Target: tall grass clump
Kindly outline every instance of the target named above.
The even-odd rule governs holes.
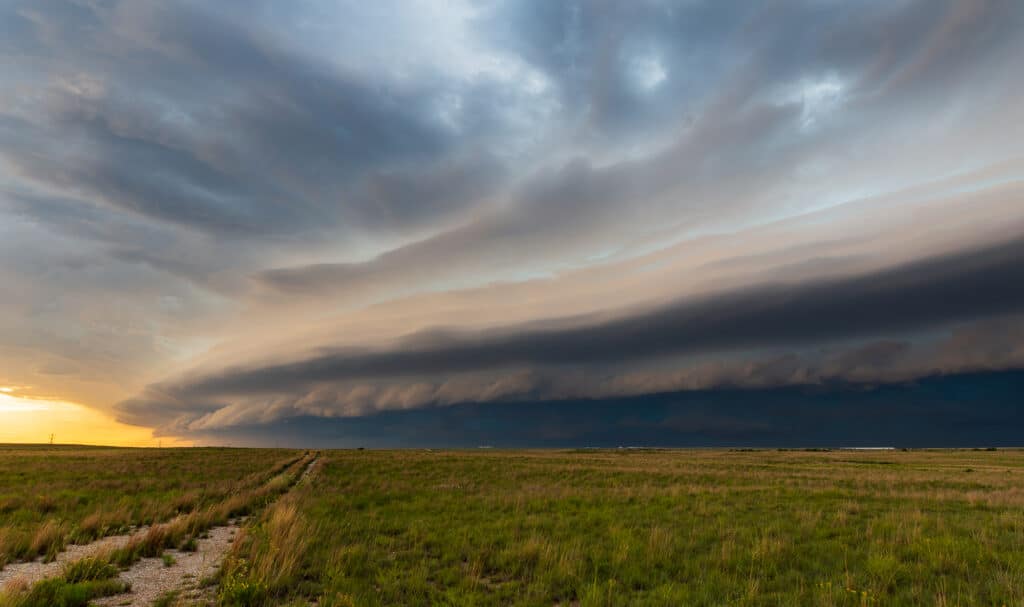
[[[66,582],[73,583],[110,579],[117,576],[119,569],[110,563],[108,557],[86,557],[65,565],[61,576]]]
[[[41,555],[45,557],[47,561],[51,560],[63,549],[65,533],[63,524],[54,519],[48,519],[36,532],[32,538],[29,550],[29,555]]]
[[[302,559],[310,538],[315,535],[302,517],[294,499],[289,496],[272,506],[260,522],[241,533],[236,539],[229,559],[223,569],[223,576],[219,596],[219,604],[228,607],[236,605],[260,605],[277,604],[269,601],[285,596],[299,582],[302,565]]]

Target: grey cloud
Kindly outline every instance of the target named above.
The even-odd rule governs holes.
[[[112,260],[145,265],[162,273],[181,279],[206,290],[227,296],[238,294],[246,286],[234,274],[233,269],[245,265],[251,253],[241,242],[229,247],[132,216],[78,199],[33,193],[11,193],[0,197],[0,207],[12,216],[28,222],[62,240],[78,240],[97,249],[91,257],[79,257],[76,262],[82,264],[101,264]]]
[[[418,15],[416,5],[251,2],[14,0],[0,5],[0,247],[6,296],[0,303],[1,346],[29,352],[18,365],[39,376],[65,358],[83,377],[124,388],[144,384],[169,363],[252,330],[262,341],[284,337],[344,311],[368,320],[364,335],[393,335],[431,325],[444,311],[360,309],[368,301],[584,269],[612,260],[602,271],[576,276],[515,314],[536,321],[487,331],[430,330],[392,344],[288,356],[272,363],[226,368],[231,344],[210,350],[194,374],[174,376],[119,407],[125,419],[191,431],[305,415],[342,416],[470,401],[534,401],[725,385],[768,386],[831,381],[880,381],[1018,362],[1022,285],[1020,241],[856,276],[850,273],[939,250],[974,246],[989,234],[1010,235],[1017,187],[996,187],[983,175],[954,184],[934,181],[1019,156],[1023,4],[1010,0],[819,3],[537,1],[474,3],[449,11],[477,15],[466,31],[439,28],[452,3]],[[600,316],[537,320],[547,304],[564,311],[593,292],[607,309],[656,293],[661,303],[669,288],[613,276],[651,251],[665,252],[666,268],[683,267],[691,253],[698,277],[676,289],[706,293],[709,280],[747,288]],[[871,243],[893,243],[893,231],[861,226],[869,213],[904,212],[921,197],[904,187],[936,183],[917,208],[951,206],[892,249],[873,251]],[[1002,231],[961,217],[974,197],[1004,197],[983,211],[1007,214]],[[865,196],[860,215],[793,216]],[[761,234],[759,247],[743,247],[742,236],[778,220],[803,227]],[[703,248],[702,234],[733,234],[737,259],[723,246]],[[814,276],[811,282],[750,284],[768,271],[779,277]],[[921,344],[950,329],[955,335],[924,357]],[[843,231],[858,233],[857,247],[842,244]],[[493,323],[498,314],[482,314],[465,322]],[[785,245],[755,260],[745,253]],[[462,310],[487,297],[465,296]]]
[[[636,136],[661,143],[642,155],[600,163],[586,153],[552,163],[516,184],[508,204],[447,232],[394,249],[366,262],[321,263],[271,269],[256,275],[257,283],[288,294],[322,294],[350,299],[393,293],[413,279],[428,286],[500,271],[549,269],[552,260],[576,262],[607,251],[609,242],[642,237],[660,221],[678,225],[680,231],[766,212],[768,197],[797,199],[808,180],[799,173],[816,162],[890,154],[905,141],[887,141],[884,124],[897,123],[924,128],[956,107],[955,96],[934,94],[952,86],[953,78],[975,77],[997,89],[1004,80],[993,70],[1004,69],[1024,11],[1012,3],[982,4],[964,18],[961,3],[912,2],[896,7],[888,3],[842,6],[825,12],[811,3],[789,3],[758,11],[727,3],[700,3],[685,8],[657,3],[543,3],[500,5],[489,27],[498,28],[496,39],[549,73],[566,96],[564,126],[597,101],[588,101],[594,87],[576,80],[603,78],[593,56],[621,29],[671,49],[672,73],[698,69],[706,58],[714,74],[701,74],[701,91],[671,90],[665,102],[674,115],[623,107],[623,116],[652,118],[652,132],[634,129]],[[930,56],[952,43],[960,39],[968,57],[951,62]],[[888,169],[880,163],[875,171],[850,180],[854,188],[886,177]],[[844,189],[841,177],[815,186],[824,198]],[[599,158],[609,146],[576,142]],[[721,65],[708,58],[722,54],[732,57]],[[629,139],[617,139],[611,148],[628,147]]]
[[[696,300],[686,300],[637,314],[605,320],[572,319],[562,322],[478,332],[429,332],[413,336],[388,351],[339,351],[293,362],[204,373],[161,384],[160,388],[182,402],[243,399],[237,404],[210,414],[223,419],[229,410],[254,415],[253,400],[294,402],[294,394],[314,394],[319,386],[342,386],[328,389],[330,402],[346,403],[347,411],[364,411],[364,405],[353,406],[349,392],[368,381],[401,381],[399,385],[372,388],[368,402],[396,402],[400,408],[441,401],[439,384],[422,384],[422,376],[457,378],[464,374],[501,372],[521,368],[540,370],[541,376],[525,375],[511,383],[506,377],[480,380],[454,393],[471,393],[476,401],[543,390],[551,398],[551,383],[565,382],[575,369],[630,365],[687,354],[802,346],[896,332],[909,335],[952,325],[1024,312],[1024,240],[991,247],[961,252],[868,274],[793,284],[769,284]],[[901,341],[882,341],[810,364],[792,356],[759,361],[755,366],[706,367],[686,374],[686,381],[703,381],[710,384],[771,385],[815,381],[825,377],[868,379],[899,370],[910,346]],[[639,389],[647,379],[619,379],[620,389]],[[588,386],[586,380],[567,383]],[[568,391],[568,397],[587,396]]]
[[[512,406],[504,403],[470,403],[449,407],[388,411],[360,418],[329,419],[309,415],[267,423],[204,429],[191,432],[189,436],[206,444],[267,444],[277,442],[303,447],[358,447],[393,448],[491,445],[497,447],[709,447],[958,447],[1017,446],[1023,417],[1018,404],[1024,373],[1018,371],[925,377],[918,381],[879,386],[798,386],[753,390],[712,390],[662,393],[623,399],[515,402]]]
[[[777,3],[756,7],[735,3],[709,2],[549,2],[538,1],[497,4],[484,23],[494,38],[551,75],[568,105],[585,108],[589,125],[598,131],[622,135],[625,127],[644,130],[663,128],[665,120],[700,111],[715,89],[729,82],[730,75],[741,71],[749,81],[735,93],[745,95],[764,91],[765,87],[818,76],[830,71],[857,81],[855,93],[876,98],[880,94],[920,86],[914,97],[966,70],[976,69],[979,58],[1005,45],[1020,25],[1024,14],[1013,1],[973,2],[941,1],[833,3],[825,7],[814,1]],[[627,81],[638,54],[650,53],[662,63],[665,79],[654,91],[639,91]]]
[[[499,170],[459,160],[472,133],[453,134],[434,114],[434,100],[457,84],[426,73],[418,82],[375,82],[291,50],[247,29],[244,20],[228,19],[187,4],[109,3],[90,10],[70,9],[54,3],[8,6],[9,19],[35,36],[21,35],[22,47],[11,51],[32,56],[88,82],[58,87],[31,78],[20,81],[45,102],[21,104],[19,113],[0,118],[0,133],[6,158],[21,176],[39,184],[59,187],[129,212],[217,234],[241,235],[348,228],[400,230],[425,225],[472,205],[496,186]],[[425,185],[422,198],[407,189]]]
[[[957,329],[939,345],[940,352],[958,348],[957,357],[938,356],[930,344],[916,347],[909,341],[880,340],[825,350],[810,350],[718,359],[655,370],[624,371],[570,368],[450,377],[443,380],[429,379],[403,383],[346,382],[323,385],[289,394],[219,398],[216,404],[197,402],[193,406],[156,386],[119,407],[123,421],[159,426],[162,433],[193,435],[241,427],[274,427],[283,419],[307,417],[324,419],[372,417],[382,412],[456,406],[462,403],[514,404],[513,409],[522,408],[524,403],[541,403],[556,410],[566,402],[619,403],[628,411],[633,400],[656,395],[688,393],[715,395],[737,390],[752,393],[794,386],[817,387],[821,390],[862,390],[881,385],[901,384],[936,375],[960,375],[1024,367],[1024,350],[993,352],[989,345],[963,343],[962,334],[990,330],[993,323],[985,321]],[[1001,341],[1008,343],[1019,337],[1024,325],[1019,318],[994,321],[1012,337]],[[719,413],[709,409],[706,415],[715,419]]]
[[[291,294],[329,294],[348,297],[389,291],[413,278],[424,283],[441,282],[455,275],[471,276],[484,271],[513,270],[560,255],[576,258],[584,251],[593,251],[601,239],[637,235],[650,225],[652,215],[673,215],[685,208],[698,216],[706,212],[700,207],[712,200],[728,200],[734,209],[744,206],[746,190],[772,171],[767,168],[752,168],[743,178],[723,182],[727,157],[740,164],[758,147],[747,138],[772,135],[799,119],[799,108],[791,104],[743,113],[726,124],[699,124],[691,134],[668,149],[644,159],[624,161],[598,168],[584,158],[576,158],[555,169],[541,172],[518,187],[513,203],[490,210],[470,223],[387,252],[367,262],[325,263],[267,270],[254,276],[259,284]],[[779,150],[779,157],[787,156],[786,150]],[[685,184],[684,192],[674,191]]]
[[[8,158],[26,178],[76,191],[128,211],[215,233],[253,234],[304,231],[378,229],[391,232],[458,224],[457,215],[499,194],[503,176],[521,176],[522,168],[473,163],[472,156],[499,158],[507,138],[520,136],[499,116],[510,104],[528,113],[530,100],[485,78],[461,82],[427,71],[405,81],[341,68],[310,56],[267,34],[280,12],[266,6],[240,19],[237,4],[206,10],[195,4],[139,3],[63,4],[48,1],[8,5],[6,55],[54,66],[59,78],[92,78],[92,93],[47,90],[43,105],[26,99],[18,116],[6,116],[0,130]],[[886,110],[911,103],[952,77],[950,50],[956,42],[955,70],[971,67],[1007,45],[1022,13],[1013,2],[964,3],[872,3],[821,10],[815,3],[789,3],[758,11],[727,3],[533,3],[498,4],[493,15],[480,18],[484,40],[538,67],[556,83],[564,98],[555,122],[568,125],[583,113],[600,123],[626,124],[615,133],[628,139],[668,133],[696,121],[688,154],[655,155],[645,166],[616,165],[589,178],[603,195],[584,204],[534,205],[529,184],[517,204],[538,219],[533,224],[567,226],[565,215],[586,225],[608,227],[621,220],[622,195],[648,213],[667,210],[649,201],[686,182],[670,212],[678,214],[749,197],[760,185],[787,179],[787,168],[813,150],[813,142],[800,141],[793,113],[808,102],[797,95],[783,115],[762,118],[773,127],[759,131],[753,123],[780,101],[771,97],[773,88],[834,71],[853,83],[845,96],[878,104],[881,86]],[[634,59],[649,50],[665,62],[666,81],[654,94],[638,93],[627,80]],[[448,96],[458,97],[467,119],[457,133],[440,121],[435,108]],[[743,179],[748,185],[706,200],[725,172],[761,175]],[[586,163],[605,151],[587,144],[580,154]],[[46,83],[22,75],[18,84],[39,89]],[[364,268],[396,282],[385,268]],[[711,171],[716,155],[723,159],[723,169]],[[532,123],[515,128],[544,129],[549,125]],[[618,182],[646,184],[640,190]],[[913,95],[896,90],[914,85]]]

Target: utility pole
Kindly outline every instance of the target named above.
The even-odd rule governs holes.
[[[49,436],[49,444],[52,446],[54,443],[54,438],[55,436],[52,432]]]

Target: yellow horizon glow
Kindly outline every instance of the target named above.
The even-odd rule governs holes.
[[[55,444],[70,444],[142,447],[171,446],[189,446],[188,442],[169,437],[154,437],[150,429],[121,423],[93,409],[67,401],[25,397],[12,395],[13,389],[0,387],[0,443],[17,443],[34,444],[49,443],[51,433]]]

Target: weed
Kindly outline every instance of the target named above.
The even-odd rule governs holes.
[[[267,589],[266,584],[249,578],[248,563],[242,559],[234,563],[230,571],[226,572],[221,581],[217,599],[219,607],[258,607],[267,603]]]
[[[64,567],[62,577],[66,582],[73,583],[109,579],[117,576],[119,570],[104,557],[88,557],[66,564]]]

